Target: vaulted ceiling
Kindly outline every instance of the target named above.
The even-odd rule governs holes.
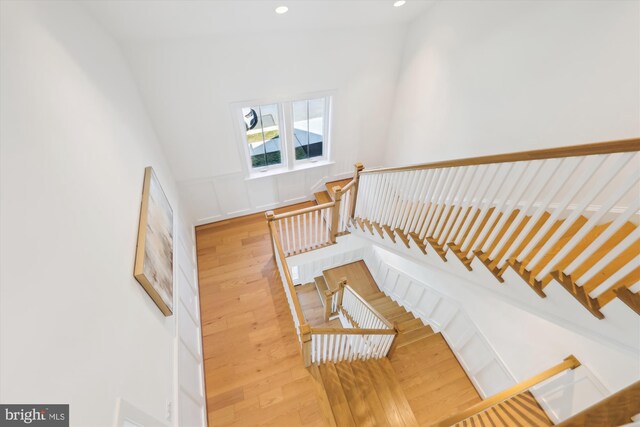
[[[155,40],[236,33],[254,33],[277,30],[312,30],[338,28],[354,28],[358,27],[396,24],[410,21],[432,4],[433,0],[409,0],[401,7],[393,7],[394,0],[233,0],[192,0],[188,1],[172,0],[138,0],[116,1],[88,0],[83,3],[111,34],[121,40]],[[288,13],[279,16],[274,12],[275,8],[285,4],[289,9]]]

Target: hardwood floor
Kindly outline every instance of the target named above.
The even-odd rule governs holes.
[[[342,278],[347,278],[347,284],[362,296],[366,298],[367,296],[381,292],[363,261],[357,261],[352,263],[347,264],[323,271],[323,273],[328,285],[333,289]]]
[[[209,426],[231,425],[242,426],[270,425],[274,426],[331,425],[327,417],[327,402],[323,399],[315,379],[304,367],[290,313],[272,254],[269,232],[262,213],[198,227],[196,233],[197,241],[206,390]],[[305,205],[298,205],[291,208],[299,209]]]
[[[304,367],[291,315],[273,257],[269,232],[262,213],[198,227],[196,232],[197,242],[208,420],[210,426],[262,426],[335,425],[326,392],[318,375]],[[390,365],[419,425],[426,425],[478,402],[480,398],[441,335],[436,334],[395,350]],[[411,322],[412,316],[399,307],[394,311],[378,288],[363,262],[357,262],[326,271],[324,276],[331,281],[347,277],[351,286],[364,295],[381,310],[390,309],[388,315],[401,322]],[[312,311],[308,315],[321,313],[317,291],[310,286],[296,290]],[[296,205],[289,209],[298,209],[306,205]]]

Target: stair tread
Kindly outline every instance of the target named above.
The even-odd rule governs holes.
[[[382,427],[387,426],[392,427],[388,420],[377,392],[374,386],[368,370],[364,364],[367,362],[355,361],[351,363],[357,386],[362,390],[363,396],[367,403],[375,420],[375,425]]]
[[[342,387],[351,411],[352,416],[357,426],[375,426],[375,420],[371,413],[371,409],[365,399],[361,388],[357,385],[354,372],[349,362],[336,363],[335,365]]]
[[[396,405],[400,413],[405,426],[416,426],[418,425],[417,421],[402,389],[400,384],[396,378],[396,374],[390,362],[387,358],[379,359],[379,362],[387,377],[389,387],[394,396]]]
[[[412,319],[416,317],[410,312],[405,312],[407,311],[397,314],[389,316],[385,316],[386,319],[391,322],[399,322]]]
[[[333,201],[328,191],[320,191],[313,194],[318,205],[332,202]]]
[[[609,239],[581,264],[571,272],[571,276],[574,281],[576,281],[594,265],[608,253],[619,243],[632,232],[637,228],[632,222],[627,222],[617,229]],[[585,243],[589,243],[592,241],[585,241]]]
[[[403,307],[398,305],[397,307],[393,307],[386,309],[382,312],[381,313],[387,320],[391,320],[395,317],[407,312],[405,308]]]
[[[388,310],[393,309],[400,306],[398,303],[392,300],[388,300],[390,301],[380,301],[373,304],[371,304],[375,309],[379,311],[384,310]]]
[[[371,298],[367,295],[367,301],[368,303],[375,307],[376,305],[391,301],[393,300],[390,297],[385,294],[384,295]]]
[[[387,296],[385,293],[381,292],[377,291],[379,292],[374,292],[367,295],[366,295],[365,299],[371,304],[371,302],[376,300],[377,299],[387,297]]]
[[[326,281],[324,277],[323,276],[319,276],[314,278],[314,281],[318,289],[318,291],[324,294],[324,292],[328,290],[328,286]]]
[[[397,326],[398,330],[402,333],[406,332],[425,326],[424,324],[420,318],[414,318],[414,319],[403,321],[398,323]]]
[[[318,367],[331,407],[337,426],[357,426],[352,415],[347,398],[342,387],[338,373],[333,363],[320,364]]]
[[[329,399],[323,383],[323,380],[317,365],[312,365],[308,367],[309,372],[313,378],[314,387],[318,396],[318,401],[323,422],[324,425],[332,427],[337,427]]]
[[[332,200],[334,196],[333,187],[338,186],[342,188],[351,181],[351,178],[347,179],[345,179],[328,182],[325,185],[325,186],[330,197],[331,197]]]
[[[418,328],[399,334],[397,338],[398,342],[397,343],[396,348],[400,348],[413,343],[427,337],[434,335],[434,332],[430,326],[424,326],[419,328]]]
[[[409,423],[405,421],[407,417],[403,412],[405,405],[398,401],[402,399],[406,402],[406,398],[400,389],[400,393],[394,393],[395,387],[392,387],[395,377],[389,377],[382,363],[385,360],[388,362],[388,359],[367,361],[366,365],[385,412],[390,425],[394,426],[413,425],[417,426],[417,422]],[[411,411],[411,417],[415,418]]]

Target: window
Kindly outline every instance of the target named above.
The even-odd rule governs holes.
[[[242,109],[246,130],[246,141],[248,145],[252,168],[263,168],[282,164],[282,158],[280,138],[279,117],[277,104],[273,104],[246,108]]]
[[[259,176],[263,172],[271,171],[275,173],[312,166],[311,163],[328,160],[328,148],[330,96],[305,98],[275,103],[248,103],[237,106],[237,113],[240,118],[243,152],[246,156],[246,163],[250,176]]]
[[[311,100],[297,101],[293,102],[293,113],[295,157],[296,160],[311,159],[323,156],[324,115],[325,105],[325,100],[321,98]]]

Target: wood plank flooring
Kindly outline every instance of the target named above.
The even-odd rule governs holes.
[[[389,359],[398,382],[420,426],[427,426],[446,416],[459,412],[482,400],[441,334],[434,334],[430,327],[423,326],[422,322],[417,323],[415,317],[384,294],[380,290],[364,262],[358,261],[322,272],[328,282],[337,281],[346,276],[349,284],[390,321],[398,322],[399,327],[408,329],[398,338],[400,343]],[[416,338],[411,335],[418,332]]]
[[[363,260],[354,262],[330,269],[324,271],[323,274],[330,288],[335,288],[336,284],[343,278],[347,277],[347,284],[353,288],[362,296],[366,298],[368,295],[380,292],[380,290],[377,285]]]
[[[304,368],[291,316],[273,257],[269,232],[262,213],[198,227],[196,232],[198,257],[206,391],[209,426],[252,426],[321,426],[333,424],[330,411],[322,395],[323,390],[308,370]],[[299,209],[305,205],[298,205],[291,208]]]

